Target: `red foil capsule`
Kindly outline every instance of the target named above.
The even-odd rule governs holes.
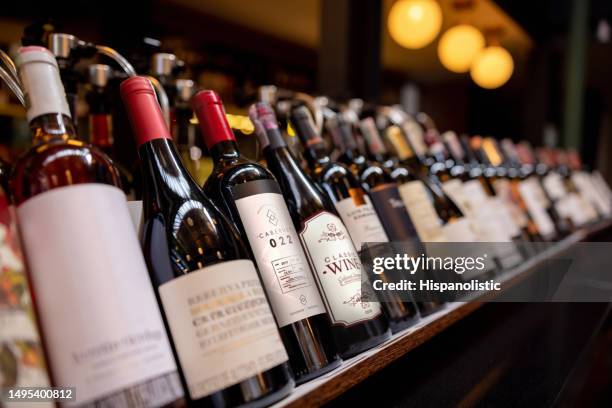
[[[198,119],[200,128],[202,132],[207,148],[210,149],[218,143],[225,141],[235,141],[235,137],[227,120],[221,99],[217,93],[211,90],[203,90],[194,95],[192,99],[192,106]]]
[[[134,133],[138,147],[145,143],[155,139],[165,138],[171,139],[170,133],[165,121],[154,90],[149,80],[144,77],[136,76],[125,80],[121,84],[120,88],[122,99],[126,108]]]

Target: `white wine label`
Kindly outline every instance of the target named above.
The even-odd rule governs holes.
[[[466,186],[468,182],[464,183],[458,179],[451,179],[442,183],[442,188],[445,194],[458,206],[462,213],[470,216],[474,213],[475,209],[472,208],[468,198],[464,192],[466,190]]]
[[[206,396],[252,377],[287,361],[288,357],[279,335],[275,322],[253,263],[248,260],[235,260],[212,265],[160,285],[159,292],[179,361],[192,399],[197,399]]]
[[[76,387],[77,404],[90,402],[170,372],[177,370],[136,234],[128,210],[124,193],[118,188],[101,184],[81,184],[51,190],[29,199],[18,207],[18,214],[43,333],[55,386]]]
[[[479,180],[469,180],[463,184],[463,195],[469,203],[469,208],[473,211],[468,213],[471,217],[475,218],[479,233],[480,238],[484,241],[489,242],[510,242],[512,239],[512,233],[516,234],[502,217],[508,215],[505,211],[502,216],[502,209],[495,205],[493,198],[488,196]]]
[[[346,228],[338,217],[328,212],[322,211],[305,221],[303,229],[299,234],[316,277],[333,324],[340,324],[348,326],[374,318],[381,313],[381,308],[378,302],[368,299],[364,302],[362,298],[361,285],[361,265],[359,257]]]
[[[513,215],[511,208],[503,198],[499,196],[491,197],[491,205],[495,210],[495,217],[501,224],[507,236],[512,239],[518,237],[522,234],[521,228],[517,220],[517,216]],[[516,211],[521,211],[514,206],[512,208]],[[524,216],[519,213],[519,217]]]
[[[534,178],[529,178],[519,183],[519,191],[528,211],[536,225],[540,234],[545,238],[553,234],[555,230],[554,224],[546,210],[544,203],[540,196],[540,193],[536,184],[537,180]]]
[[[424,136],[423,131],[421,127],[417,122],[413,121],[406,121],[402,126],[405,134],[409,141],[412,148],[416,155],[423,156],[427,153],[427,147],[424,140]]]
[[[583,171],[579,171],[572,174],[572,180],[584,198],[591,203],[591,205],[597,209],[598,213],[604,216],[608,216],[612,214],[612,203],[607,197],[603,197],[598,193],[590,175]]]
[[[443,231],[445,236],[449,242],[477,242],[478,238],[473,228],[473,226],[470,222],[466,217],[463,217],[458,219],[451,221],[447,223],[443,226]]]
[[[612,191],[600,172],[596,170],[592,172],[591,177],[599,192],[604,199],[608,200],[612,200]]]
[[[511,183],[507,180],[503,179],[499,179],[494,182],[493,186],[496,192],[497,196],[501,198],[509,214],[511,214],[515,224],[520,228],[524,228],[528,226],[529,221],[513,195]]]
[[[442,222],[431,201],[431,199],[422,181],[416,180],[401,184],[398,188],[401,197],[407,209],[419,237],[422,242],[444,242],[445,238],[442,231]]]
[[[561,199],[568,193],[564,185],[561,175],[555,172],[551,172],[543,178],[542,182],[545,189],[548,194],[553,200]]]
[[[377,215],[373,207],[369,197],[360,192],[357,196],[344,199],[335,203],[335,207],[348,231],[351,239],[354,244],[356,249],[360,251],[363,243],[379,243],[388,242],[389,240]]]
[[[266,192],[241,198],[235,201],[241,219],[259,270],[262,281],[270,302],[279,327],[282,327],[317,314],[325,313],[325,308],[315,283],[314,279],[286,205],[282,195],[278,193]]]

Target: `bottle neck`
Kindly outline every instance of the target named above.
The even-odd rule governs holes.
[[[237,144],[234,140],[226,140],[217,143],[209,148],[210,154],[216,166],[219,164],[223,166],[229,163],[234,162],[240,158],[240,153],[238,149]]]
[[[49,113],[35,117],[35,118],[30,121],[30,128],[33,134],[33,144],[34,146],[55,141],[65,141],[69,139],[75,139],[77,136],[73,123],[69,116],[61,113]]]
[[[143,178],[144,194],[143,201],[147,210],[159,210],[175,203],[175,197],[190,198],[194,190],[200,188],[182,164],[177,149],[172,140],[165,138],[157,138],[144,143],[139,147],[138,151],[143,171]]]

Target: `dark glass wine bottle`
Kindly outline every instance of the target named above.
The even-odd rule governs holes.
[[[482,148],[483,142],[481,136],[474,136],[462,135],[460,139],[460,144],[463,149],[470,164],[470,172],[473,177],[480,177],[490,195],[493,195],[498,198],[498,203],[505,208],[506,215],[509,215],[508,222],[508,228],[513,232],[513,236],[518,237],[520,229],[520,240],[525,242],[537,240],[533,234],[537,234],[535,226],[528,216],[523,204],[518,200],[519,198],[514,193],[505,168],[501,166],[501,157],[493,150],[488,154]]]
[[[144,181],[142,245],[149,270],[164,315],[188,401],[197,406],[225,407],[243,405],[266,406],[286,396],[294,386],[286,363],[288,359],[255,267],[236,229],[203,192],[186,170],[167,128],[150,82],[145,77],[133,77],[121,83],[121,93],[138,143]]]
[[[506,169],[506,173],[510,181],[513,193],[516,197],[518,202],[523,203],[528,218],[532,221],[534,230],[537,231],[537,239],[541,241],[552,241],[556,239],[557,233],[556,225],[547,210],[550,203],[546,198],[541,191],[538,180],[525,170],[521,165],[514,149],[514,145],[508,145],[507,140],[500,146],[499,142],[491,137],[485,137],[483,140],[483,149],[487,152],[495,151],[497,155],[501,158],[501,165]]]
[[[593,206],[583,197],[570,176],[569,168],[560,161],[557,160],[554,150],[547,147],[541,147],[536,150],[538,159],[541,163],[545,163],[549,170],[548,174],[543,179],[543,184],[551,198],[556,201],[556,205],[560,214],[565,214],[570,218],[572,225],[576,228],[582,227],[597,219],[597,212]]]
[[[422,162],[417,157],[408,143],[405,135],[398,126],[392,125],[385,129],[385,136],[399,160],[399,164],[392,173],[399,186],[399,192],[414,222],[420,238],[423,242],[434,242],[445,241],[458,242],[475,241],[474,234],[457,205],[445,195],[441,187],[428,176]]]
[[[17,61],[20,77],[28,99],[27,116],[33,136],[33,146],[16,164],[11,182],[31,278],[31,283],[54,385],[64,387],[77,387],[76,404],[89,406],[146,407],[167,405],[183,396],[167,336],[126,203],[125,196],[119,187],[119,175],[110,159],[98,148],[77,140],[55,59],[49,51],[41,47],[25,47],[20,50]]]
[[[112,73],[110,66],[102,64],[93,64],[88,67],[89,80],[88,89],[86,96],[86,100],[89,106],[89,140],[91,144],[99,148],[115,161],[114,163],[119,172],[123,189],[129,199],[134,199],[135,195],[134,187],[134,179],[130,171],[116,160],[113,125],[112,108],[112,101],[109,87],[109,83]]]
[[[289,354],[289,360],[297,381],[301,383],[325,373],[338,366],[340,361],[331,333],[331,324],[280,189],[273,175],[264,167],[241,156],[233,133],[227,121],[221,100],[215,92],[206,90],[197,93],[191,101],[198,118],[204,140],[215,164],[213,171],[205,185],[205,191],[219,207],[227,213],[250,244],[250,254],[256,263],[282,337]]]
[[[535,186],[540,200],[545,207],[548,214],[555,224],[557,232],[557,240],[571,233],[574,227],[570,214],[565,211],[558,211],[564,207],[556,205],[560,202],[558,197],[550,194],[544,182],[548,175],[552,173],[550,168],[543,162],[538,161],[531,145],[525,141],[515,144],[515,148],[518,159],[522,167],[523,172],[529,175],[536,180]]]
[[[415,230],[397,191],[396,184],[389,177],[385,170],[376,165],[370,166],[364,156],[359,153],[351,135],[343,132],[350,130],[342,127],[347,124],[337,117],[329,117],[326,125],[341,153],[340,159],[346,161],[346,165],[331,161],[317,132],[309,112],[304,106],[293,110],[292,119],[299,136],[305,143],[305,152],[310,166],[319,176],[318,180],[333,202],[362,258],[371,259],[376,256],[382,256],[393,248],[400,252],[419,254],[422,249]],[[417,313],[409,295],[404,296],[405,301],[393,293],[380,293],[383,307],[394,333],[410,325]],[[374,225],[380,225],[384,231],[377,237],[372,235]],[[346,198],[344,186],[351,186],[348,191],[350,198]],[[386,245],[376,245],[390,241],[403,241]],[[388,281],[392,280],[391,275],[382,277]],[[358,197],[362,197],[363,202],[359,203]],[[351,168],[354,172],[344,172]],[[395,280],[403,278],[398,275]]]
[[[329,199],[312,181],[304,172],[288,149],[274,119],[267,119],[263,125],[264,129],[259,128],[257,134],[260,139],[268,167],[277,179],[287,203],[290,214],[301,241],[331,320],[333,337],[342,357],[348,358],[381,343],[390,337],[389,323],[382,312],[380,303],[361,291],[361,265],[358,253],[345,226],[342,222]],[[263,119],[259,113],[250,111],[256,123]],[[266,114],[273,115],[268,105],[258,105],[267,107]]]
[[[397,183],[392,179],[389,171],[377,163],[367,160],[357,147],[357,143],[354,137],[351,125],[340,113],[326,120],[326,127],[331,134],[336,148],[341,152],[338,161],[349,167],[357,178],[370,199],[390,241],[416,241],[416,247],[421,247],[415,229],[397,188]]]

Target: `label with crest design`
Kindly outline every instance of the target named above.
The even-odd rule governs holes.
[[[361,264],[358,254],[342,221],[336,216],[328,212],[322,211],[305,221],[299,235],[319,286],[325,303],[333,324],[351,325],[374,318],[381,313],[381,308],[379,303],[373,299],[363,299],[361,289]]]

